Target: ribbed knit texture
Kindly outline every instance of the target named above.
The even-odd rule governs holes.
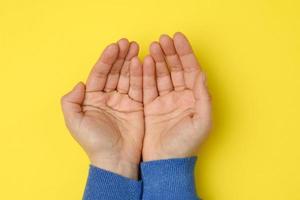
[[[192,157],[188,158],[184,158],[163,160],[145,162],[141,163],[141,171],[143,183],[143,194],[142,199],[147,200],[198,200],[195,188],[194,173],[194,168],[196,160],[196,157]]]
[[[98,168],[94,166],[90,165],[89,175],[88,178],[83,198],[83,200],[137,200],[141,199],[142,185],[141,181],[136,181],[105,170]]]

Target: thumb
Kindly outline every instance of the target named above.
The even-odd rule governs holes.
[[[85,85],[81,82],[79,82],[71,91],[62,97],[61,101],[62,109],[65,119],[66,123],[69,128],[76,126],[76,124],[79,125],[78,123],[79,123],[83,115],[82,110],[82,104],[84,99],[85,91]]]
[[[197,77],[195,83],[193,90],[196,101],[195,106],[195,110],[196,112],[193,118],[194,126],[198,130],[202,129],[203,130],[208,130],[211,126],[211,98],[208,90],[206,84],[206,78],[204,73],[200,72]]]

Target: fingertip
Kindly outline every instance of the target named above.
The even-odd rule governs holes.
[[[153,58],[155,62],[163,62],[165,61],[164,54],[164,53],[159,43],[157,42],[153,42],[150,46],[150,53]]]
[[[71,101],[78,102],[82,101],[82,99],[84,95],[85,88],[85,84],[81,81],[77,83],[72,89],[72,90],[67,93],[63,96],[61,98],[61,103],[63,104],[65,102]]]
[[[77,83],[73,89],[73,90],[76,89],[85,89],[85,84],[81,81]]]
[[[175,48],[177,53],[181,56],[192,53],[193,51],[191,45],[189,41],[183,33],[179,32],[178,32],[174,34],[173,39]]]
[[[134,56],[136,57],[133,57],[131,61],[132,65],[140,65],[141,63],[140,58],[139,60],[138,56]]]
[[[153,63],[154,65],[154,61],[152,57],[153,56],[148,55],[144,58],[144,64],[148,65]]]
[[[126,38],[122,38],[118,40],[118,44],[128,44],[129,46],[129,40]]]
[[[176,51],[174,45],[173,40],[170,36],[166,35],[162,36],[161,36],[160,40],[160,44],[164,53],[166,54],[164,55],[172,55],[176,54]]]
[[[109,65],[113,63],[117,57],[119,52],[119,48],[118,44],[114,43],[113,43],[109,45],[108,45],[103,52],[100,58],[100,60],[104,63],[109,64]]]
[[[139,50],[139,45],[136,41],[132,41],[131,43],[130,41],[130,47],[132,48],[138,52]]]
[[[85,86],[85,84],[81,81],[80,80],[77,84],[77,86]]]
[[[173,36],[173,38],[185,38],[185,35],[181,32],[175,32]]]
[[[168,35],[166,34],[162,34],[159,39],[159,41],[162,45],[163,44],[167,43],[171,40],[173,39]]]
[[[108,45],[105,50],[105,52],[109,53],[109,52],[113,54],[113,53],[117,53],[119,50],[119,48],[117,44],[115,43],[111,43],[113,44]]]
[[[130,44],[128,40],[129,39],[123,38],[121,39],[117,42],[119,47],[119,52],[120,50],[119,56],[120,58],[124,58],[127,54],[129,47]]]
[[[130,60],[134,57],[138,55],[139,51],[139,46],[137,42],[133,41],[131,42],[130,43],[130,44],[128,52],[126,58],[126,60]]]
[[[180,44],[184,44],[188,43],[188,40],[184,34],[180,32],[176,32],[173,37],[173,38],[175,45],[178,44],[176,45]]]
[[[154,41],[155,42],[152,42],[149,48],[150,53],[158,53],[160,48],[160,46],[158,42]]]
[[[142,73],[142,67],[141,69],[142,65],[140,59],[136,56],[137,57],[133,57],[130,64],[130,73],[133,75],[141,75]]]

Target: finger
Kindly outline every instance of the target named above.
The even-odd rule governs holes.
[[[158,92],[156,84],[155,73],[155,63],[152,57],[150,56],[146,56],[144,60],[143,67],[143,103],[146,104],[150,103],[151,102],[158,96]]]
[[[168,65],[171,72],[171,76],[174,87],[174,90],[177,91],[183,90],[185,87],[184,76],[183,72],[183,68],[180,60],[175,48],[172,38],[167,35],[162,35],[160,38],[160,45],[162,48],[165,55],[166,60]]]
[[[115,61],[118,55],[119,50],[118,45],[114,44],[111,44],[104,50],[100,58],[92,69],[88,78],[86,87],[87,91],[99,91],[103,90],[107,79],[107,76],[111,69],[112,65]]]
[[[118,41],[119,51],[118,57],[114,64],[113,65],[108,76],[105,87],[104,91],[109,92],[115,90],[117,86],[119,78],[119,74],[124,61],[129,49],[129,41],[126,39],[124,38]]]
[[[66,122],[67,126],[71,128],[72,127],[77,124],[81,119],[83,115],[81,106],[83,102],[85,93],[85,88],[84,84],[80,82],[68,93],[62,97],[61,102],[63,112]],[[72,124],[73,126],[71,126],[71,122]]]
[[[156,68],[157,87],[158,89],[159,95],[163,95],[173,90],[173,87],[169,71],[166,63],[164,59],[164,55],[160,46],[159,43],[155,42],[153,42],[150,46],[150,53],[153,58],[155,62]]]
[[[128,52],[122,67],[121,70],[119,79],[117,88],[118,92],[127,94],[129,90],[129,81],[130,83],[129,76],[129,72],[130,62],[133,57],[137,56],[139,51],[139,47],[137,43],[135,42],[131,42],[130,45]]]
[[[197,73],[200,69],[200,66],[188,40],[187,39],[182,33],[176,33],[173,38],[176,51],[179,56],[181,62],[184,70],[184,77],[186,86],[190,89],[192,89],[195,81],[196,79]]]
[[[138,58],[139,57],[135,57],[131,60],[130,67],[130,86],[128,94],[133,100],[140,102],[142,102],[143,98],[142,86],[143,82],[142,77],[142,64]]]
[[[195,109],[196,113],[193,117],[194,126],[199,130],[200,129],[204,129],[205,131],[204,132],[210,128],[211,124],[211,100],[206,84],[205,76],[203,72],[197,74],[195,85],[193,90],[196,101],[195,105]]]

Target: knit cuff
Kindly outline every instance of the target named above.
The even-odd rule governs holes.
[[[105,200],[109,199],[114,200],[137,200],[141,198],[141,181],[138,181],[127,178],[106,170],[98,168],[94,166],[90,165],[89,174],[84,194],[83,199],[86,200]]]
[[[146,162],[141,163],[141,171],[143,182],[143,199],[148,200],[158,200],[162,199],[167,200],[183,200],[181,199],[190,200],[194,200],[198,199],[195,188],[194,177],[194,168],[196,161],[197,157],[191,157],[189,158],[179,158],[173,159],[152,161]]]

